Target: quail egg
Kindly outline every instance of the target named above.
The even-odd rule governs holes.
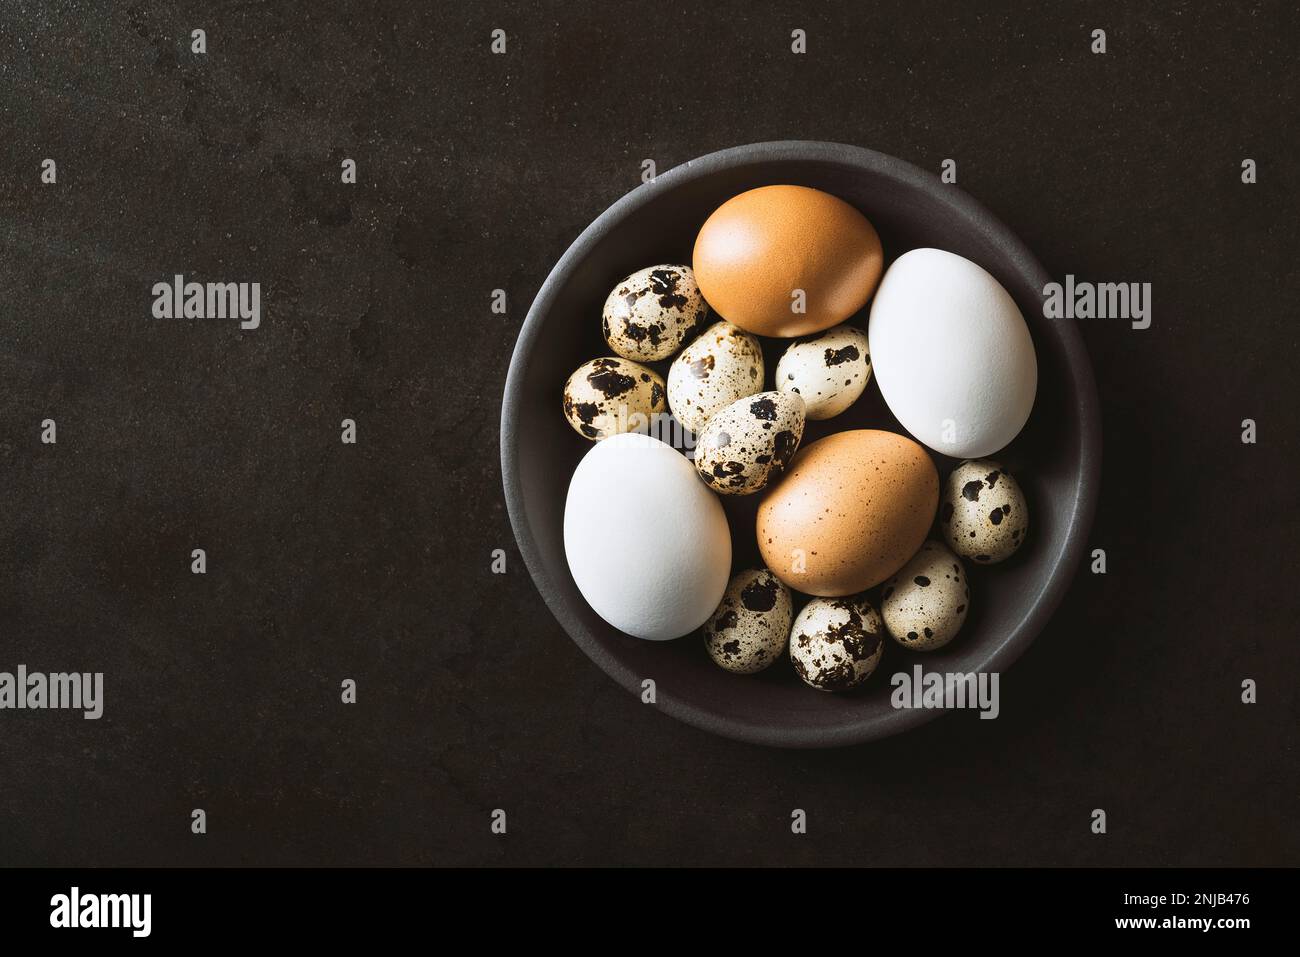
[[[611,349],[624,358],[647,362],[667,359],[677,352],[707,314],[708,306],[701,295],[690,267],[682,265],[659,265],[640,270],[623,279],[609,294],[603,309],[602,332]]]
[[[885,625],[890,635],[901,645],[909,650],[928,651],[943,647],[956,636],[965,619],[969,600],[969,589],[960,561],[941,542],[929,540],[896,576],[886,582],[881,593],[881,607]]]
[[[666,391],[662,378],[650,369],[619,357],[603,357],[586,362],[570,376],[565,385],[563,395],[563,409],[568,421],[579,434],[590,440],[597,441],[621,433],[648,430],[652,415],[666,412]]]
[[[738,674],[754,674],[766,668],[779,658],[785,647],[792,619],[792,598],[789,590],[767,568],[742,570],[732,577],[718,609],[702,628],[707,650],[714,662],[727,671]]]
[[[668,403],[677,420],[687,429],[699,433],[713,414],[735,401],[763,390],[764,364],[760,345],[755,337],[724,321],[719,321],[710,326],[680,353],[671,366],[668,377]]]
[[[1016,552],[1025,539],[1028,526],[1028,513],[1025,499],[1017,481],[994,460],[974,460],[960,463],[949,476],[942,490],[940,512],[940,526],[947,542],[957,554],[981,564],[991,564],[1001,562]]]
[[[795,669],[803,681],[813,688],[826,691],[844,691],[858,686],[871,675],[882,657],[885,630],[880,616],[863,595],[834,598],[813,598],[803,609],[795,620],[790,637],[790,656]]]
[[[812,338],[798,340],[789,346],[778,362],[775,385],[781,392],[801,394],[807,406],[807,418],[814,420],[829,419],[845,411],[861,396],[871,378],[871,368],[867,336],[861,329],[847,325],[840,325]]]
[[[771,391],[742,398],[714,414],[697,440],[694,452],[695,465],[707,484],[717,493],[729,495],[749,495],[761,490],[782,473],[799,445],[805,426],[804,402],[800,396]]]

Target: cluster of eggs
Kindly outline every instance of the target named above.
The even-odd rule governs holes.
[[[569,482],[563,537],[570,570],[588,605],[608,623],[634,637],[664,641],[700,631],[711,659],[729,672],[753,675],[788,654],[798,677],[814,688],[836,692],[859,686],[879,664],[886,635],[908,650],[931,651],[952,642],[965,620],[970,594],[962,559],[990,565],[1012,556],[1025,540],[1028,514],[1019,485],[990,455],[1012,441],[1027,421],[1037,388],[1037,364],[1028,329],[1010,294],[980,266],[952,253],[931,248],[908,250],[885,270],[882,245],[873,225],[855,207],[819,189],[782,185],[753,189],[728,200],[705,221],[695,240],[692,264],[661,264],[637,271],[613,287],[603,307],[601,330],[612,354],[584,363],[564,384],[563,411],[576,432],[594,443]],[[874,376],[886,404],[909,435],[866,428],[832,433],[801,448],[806,423],[840,416],[861,397]],[[732,572],[732,534],[719,496],[762,494],[754,532],[764,566]],[[656,437],[672,419],[694,436],[688,455]],[[762,337],[787,340],[769,386]],[[942,483],[928,449],[963,460]],[[866,331],[848,321],[871,302]],[[670,361],[665,378],[652,365]],[[800,610],[794,593],[810,596]]]

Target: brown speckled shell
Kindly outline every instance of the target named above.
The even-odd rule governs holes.
[[[683,426],[697,433],[702,431],[713,414],[739,399],[762,391],[765,371],[761,346],[757,339],[727,322],[715,322],[686,347],[672,363],[667,380],[667,398],[670,409]]]
[[[830,435],[805,447],[794,458],[783,477],[768,490],[758,512],[756,527],[759,549],[768,567],[792,589],[817,596],[851,595],[879,584],[900,569],[925,541],[937,509],[939,486],[937,471],[927,452],[913,440],[898,434],[873,430],[853,430]]]
[[[1027,538],[1029,517],[1025,498],[1016,480],[996,460],[967,460],[955,468],[944,484],[940,515],[940,528],[946,541],[958,555],[980,564],[994,564],[1005,560],[1015,553]]]
[[[624,278],[608,295],[602,314],[602,334],[612,350],[624,358],[642,362],[663,360],[675,355],[707,316],[708,308],[700,293],[692,271],[688,266],[664,264],[642,269]]]
[[[872,373],[867,336],[861,329],[842,324],[815,337],[796,340],[787,349],[778,362],[775,377],[775,389],[800,395],[806,403],[806,417],[811,420],[825,420],[841,414],[857,401],[870,381]]]
[[[744,569],[733,576],[718,608],[702,629],[706,649],[713,661],[725,670],[738,674],[753,674],[765,669],[779,659],[785,648],[792,620],[792,597],[788,589],[766,569]]]
[[[806,605],[794,622],[790,636],[790,658],[797,674],[808,686],[825,691],[847,691],[861,684],[873,673],[883,654],[885,629],[881,617],[863,595],[839,598],[815,598]]]
[[[717,493],[727,495],[748,495],[762,490],[782,473],[795,453],[802,438],[805,424],[805,403],[799,395],[772,391],[760,393],[740,399],[713,415],[699,438],[694,453],[694,462],[702,478]]]
[[[942,543],[932,540],[926,542],[898,573],[887,581],[881,592],[881,613],[890,637],[909,650],[928,651],[944,647],[955,638],[965,620],[970,601],[970,590],[960,560]]]
[[[645,431],[650,427],[653,416],[667,411],[665,382],[657,373],[646,367],[619,357],[602,357],[583,364],[566,381],[563,391],[562,406],[565,417],[578,434],[592,441],[599,441],[624,431]]]

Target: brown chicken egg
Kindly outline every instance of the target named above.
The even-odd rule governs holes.
[[[854,207],[827,192],[802,186],[774,185],[753,189],[731,198],[711,214],[698,233],[693,252],[693,268],[699,288],[707,302],[722,318],[755,335],[784,338],[811,335],[844,322],[867,304],[881,277],[883,262],[882,245],[872,224]]]
[[[790,588],[819,597],[846,596],[873,587],[897,572],[921,547],[933,522],[938,505],[939,485],[937,470],[926,451],[909,437],[873,429],[835,433],[808,445],[795,456],[782,479],[769,490],[759,508],[756,526],[759,549],[768,568]]]

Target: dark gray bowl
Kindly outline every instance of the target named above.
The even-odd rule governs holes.
[[[658,708],[699,728],[743,741],[787,747],[832,747],[867,741],[914,727],[942,712],[892,708],[890,676],[919,662],[928,670],[947,672],[1001,671],[1014,661],[1045,626],[1079,565],[1095,509],[1100,469],[1100,421],[1094,381],[1084,347],[1073,322],[1043,318],[1041,291],[1049,279],[1043,267],[1008,228],[962,191],[901,160],[865,149],[830,143],[792,141],[756,144],[717,152],[672,169],[626,195],[599,216],[565,252],[540,289],[519,335],[505,388],[500,441],[506,499],[519,548],[542,596],[570,636],[594,662],[628,690],[639,694],[644,678],[656,680]],[[931,245],[966,256],[993,274],[1016,299],[1030,327],[1039,363],[1038,399],[1026,428],[999,457],[1023,486],[1031,511],[1029,538],[1016,557],[995,567],[969,568],[973,610],[952,646],[927,655],[908,654],[890,641],[876,674],[860,689],[844,696],[821,693],[801,684],[786,660],[755,677],[731,676],[710,662],[698,635],[664,643],[636,640],[607,625],[586,604],[568,571],[561,532],[568,479],[590,445],[569,428],[559,406],[564,380],[580,363],[609,351],[600,334],[600,310],[610,287],[635,269],[661,262],[690,262],[695,233],[708,215],[727,198],[750,188],[778,182],[816,187],[839,196],[864,212],[881,235],[887,263],[907,249]],[[809,423],[805,444],[831,432],[860,427],[904,432],[888,411],[874,382],[847,413],[827,422]],[[753,522],[758,497],[725,500],[733,534],[735,568],[759,564]],[[768,342],[768,383],[781,346]],[[935,455],[942,477],[954,464]],[[853,321],[865,328],[865,310]]]

